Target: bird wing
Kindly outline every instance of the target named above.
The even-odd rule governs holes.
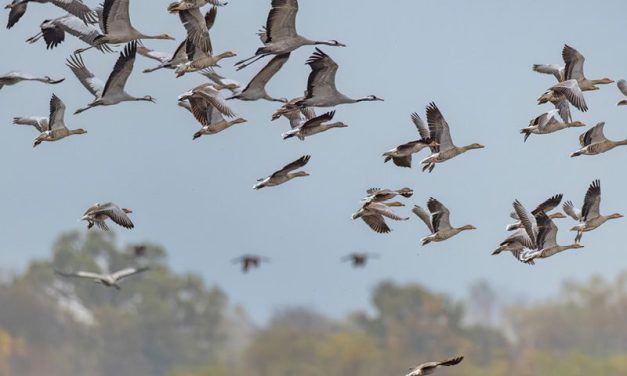
[[[209,55],[213,53],[206,20],[203,16],[199,8],[191,8],[191,9],[178,12],[181,21],[187,32],[187,40],[192,42],[195,46],[205,53],[209,54]],[[212,12],[217,12],[217,7],[214,7],[206,13],[207,18]]]
[[[596,125],[590,129],[586,132],[580,135],[579,139],[580,141],[580,145],[583,147],[594,144],[602,142],[608,140],[604,135],[603,130],[605,122],[601,122]]]
[[[439,143],[439,147],[435,147],[438,151],[442,150],[442,151],[451,149],[455,147],[451,138],[449,126],[436,104],[432,102],[427,106],[427,122],[429,126],[430,134],[432,139]]]
[[[561,202],[563,197],[563,194],[558,194],[551,197],[540,204],[531,212],[532,215],[536,215],[538,213],[542,211],[544,212],[548,212],[552,210],[558,206]]]
[[[61,129],[65,128],[64,120],[64,116],[66,107],[64,103],[54,94],[53,94],[50,101],[50,110],[49,123],[48,130]]]
[[[544,74],[549,74],[554,75],[558,82],[564,81],[563,80],[563,73],[564,67],[553,64],[534,64],[532,68],[533,71]]]
[[[571,202],[573,201],[566,201],[563,206],[563,209],[566,214],[572,218],[577,221],[580,221],[582,217],[581,212],[578,208],[575,208],[573,203]]]
[[[578,81],[584,80],[585,78],[583,71],[583,67],[585,60],[584,56],[579,53],[576,49],[565,44],[562,52],[562,56],[565,63],[565,72],[564,76],[565,80],[569,80],[574,79]]]
[[[301,115],[301,112],[298,110],[294,110],[283,114],[289,121],[292,129],[296,129],[301,127],[305,121]]]
[[[141,268],[129,268],[118,271],[112,274],[111,277],[115,280],[120,280],[136,274],[142,273],[151,269],[148,267],[143,267]]]
[[[27,2],[17,5],[13,6],[10,11],[9,14],[7,25],[7,29],[11,28],[20,20],[27,10],[28,3]],[[16,4],[18,0],[13,0],[12,4]]]
[[[391,230],[385,221],[383,216],[376,214],[366,215],[362,216],[362,220],[375,232],[383,234],[391,232]]]
[[[584,203],[582,209],[582,220],[587,221],[591,219],[596,218],[600,216],[601,189],[600,180],[597,179],[590,185],[587,191],[584,199]]]
[[[71,69],[74,74],[85,88],[93,95],[97,98],[102,97],[104,87],[104,83],[91,72],[87,68],[85,65],[81,55],[75,54],[66,59],[66,65]]]
[[[102,205],[96,209],[91,212],[94,214],[101,214],[106,216],[110,218],[114,222],[122,227],[130,229],[134,228],[134,225],[128,216],[121,208],[116,205],[112,203],[107,203]]]
[[[555,108],[557,109],[560,116],[564,122],[570,122],[573,120],[572,119],[569,102],[566,98],[554,103]]]
[[[448,230],[452,228],[450,224],[450,213],[448,209],[440,202],[436,198],[431,197],[428,201],[427,205],[428,209],[431,213],[432,219],[432,226],[434,233],[443,230]]]
[[[144,46],[138,46],[137,48],[137,52],[141,55],[150,59],[155,60],[161,63],[165,63],[172,59],[174,55],[166,53],[153,50],[148,48]]]
[[[535,216],[538,227],[538,231],[536,245],[538,250],[542,250],[544,249],[553,247],[557,245],[557,233],[558,229],[554,222],[544,213],[542,212]]]
[[[202,98],[191,97],[188,99],[190,104],[190,109],[193,115],[200,124],[204,126],[208,126],[211,122],[210,115],[209,117],[210,112],[209,107],[213,108],[206,100]]]
[[[538,225],[534,216],[530,215],[524,206],[516,199],[513,204],[514,209],[516,214],[521,222],[526,233],[529,238],[533,244],[537,244],[538,234]],[[544,214],[543,210],[540,213]]]
[[[136,57],[137,47],[137,42],[133,41],[126,45],[115,65],[105,85],[102,95],[103,97],[107,95],[110,90],[113,93],[122,92],[130,75],[132,72]]]
[[[418,113],[415,112],[411,114],[411,119],[420,135],[422,139],[426,140],[430,138],[430,134],[429,130],[424,122],[418,114]]]
[[[210,85],[203,85],[194,89],[194,93],[201,95],[205,99],[214,107],[223,114],[228,117],[233,117],[237,115],[231,110],[226,101],[214,87]]]
[[[55,271],[55,273],[61,276],[66,277],[84,278],[89,279],[93,279],[98,280],[103,278],[105,276],[95,273],[81,271],[74,273],[67,273],[59,271]]]
[[[551,88],[555,93],[563,94],[570,103],[581,111],[585,113],[588,109],[583,93],[580,88],[577,81],[572,79],[566,81],[558,83]]]
[[[272,8],[269,13],[266,24],[266,44],[268,43],[277,42],[283,39],[287,39],[297,37],[296,26],[296,16],[298,12],[298,0],[272,0]]]
[[[459,364],[464,358],[463,356],[459,356],[459,357],[452,358],[439,362],[438,361],[438,365],[443,366],[453,366]]]
[[[300,108],[300,111],[303,115],[308,120],[315,118],[317,116],[314,108],[312,107],[303,107],[305,108]]]
[[[208,111],[208,117],[210,120],[210,124],[216,124],[221,122],[225,120],[221,112],[214,107],[213,106],[209,106]]]
[[[47,49],[51,49],[56,47],[60,44],[65,40],[65,32],[63,28],[58,25],[54,22],[44,22],[41,26],[41,30],[43,38],[46,44]],[[84,25],[86,25],[78,19],[77,20]]]
[[[109,34],[113,31],[121,33],[129,33],[133,31],[132,29],[129,11],[129,0],[105,0],[103,8],[101,24],[102,24],[105,34]]]
[[[335,80],[338,66],[332,58],[318,48],[314,52],[306,63],[312,68],[312,70],[308,78],[307,93],[307,98],[317,97],[332,97],[338,93],[336,87]]]
[[[627,96],[627,82],[623,79],[622,79],[617,82],[617,86],[623,95]]]
[[[290,52],[285,54],[278,55],[269,61],[267,65],[262,68],[251,80],[243,92],[251,89],[255,89],[259,90],[264,89],[267,84],[274,76],[284,65],[288,60],[290,56]]]
[[[73,36],[78,38],[89,45],[94,46],[95,40],[100,34],[98,28],[92,24],[86,24],[79,18],[73,15],[69,14],[54,21],[55,24],[66,32]],[[110,52],[112,51],[108,45],[99,45],[94,47],[104,52]],[[45,33],[44,38],[45,40]]]
[[[272,174],[271,178],[272,177],[280,176],[288,174],[290,172],[305,166],[309,161],[311,157],[310,155],[305,155],[293,162],[285,166],[281,169]]]
[[[85,24],[92,23],[97,21],[97,16],[95,12],[80,0],[51,0],[50,2],[56,6],[63,9],[67,12],[77,17],[82,20]]]
[[[13,117],[13,123],[19,125],[27,125],[35,127],[40,133],[42,133],[48,130],[49,118],[43,117]]]
[[[335,112],[336,111],[332,111],[325,113],[314,118],[306,121],[301,127],[301,129],[305,129],[318,126],[319,125],[326,122],[330,121],[334,118]]]
[[[421,207],[417,205],[416,204],[412,210],[412,212],[420,218],[427,226],[431,233],[435,233],[431,219],[429,214],[426,210]]]

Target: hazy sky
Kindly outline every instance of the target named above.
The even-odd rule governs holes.
[[[175,80],[173,71],[142,74],[153,62],[139,56],[127,92],[139,96],[150,94],[158,99],[157,105],[143,102],[98,108],[74,117],[70,113],[93,99],[63,62],[80,44],[70,37],[60,47],[48,52],[42,42],[32,46],[24,42],[44,19],[63,15],[51,5],[31,4],[27,14],[13,29],[0,32],[5,57],[0,60],[0,71],[21,70],[68,79],[56,87],[32,82],[0,90],[0,177],[1,209],[0,266],[4,269],[22,269],[30,259],[49,255],[51,245],[60,232],[86,228],[78,220],[85,209],[95,202],[113,201],[133,209],[134,231],[117,231],[119,243],[149,241],[165,246],[175,269],[201,273],[209,283],[216,283],[257,320],[264,320],[278,307],[300,304],[337,316],[367,305],[371,287],[383,279],[418,283],[462,297],[471,281],[486,279],[502,292],[539,299],[556,292],[563,278],[582,279],[599,272],[610,277],[626,267],[622,238],[627,221],[613,221],[583,238],[585,248],[538,263],[534,268],[518,263],[509,255],[489,256],[504,236],[512,201],[517,197],[529,207],[558,192],[580,205],[589,182],[600,177],[603,189],[602,213],[627,212],[625,165],[627,149],[617,149],[605,155],[570,159],[568,154],[578,148],[579,128],[547,136],[533,136],[524,144],[518,130],[551,106],[537,106],[535,100],[555,79],[531,72],[532,63],[560,63],[563,43],[571,44],[587,57],[585,71],[588,78],[627,77],[627,50],[623,46],[625,1],[590,2],[586,1],[413,1],[301,0],[297,25],[300,33],[313,39],[338,39],[349,48],[322,48],[340,64],[336,85],[346,94],[357,97],[374,93],[387,101],[337,107],[336,119],[350,125],[303,141],[280,139],[289,126],[285,120],[269,122],[277,103],[231,103],[237,112],[250,121],[217,135],[191,141],[198,125],[190,114],[176,106],[177,95],[204,81],[194,73]],[[408,117],[415,110],[422,115],[429,101],[435,101],[450,124],[454,142],[460,146],[478,141],[487,146],[437,167],[433,174],[423,174],[416,165],[426,154],[415,155],[413,170],[382,163],[381,152],[418,137]],[[212,36],[214,51],[235,50],[239,57],[223,63],[222,74],[246,83],[263,65],[259,63],[236,73],[231,63],[248,56],[260,45],[255,33],[265,22],[271,1],[233,1],[220,10]],[[391,223],[394,230],[389,236],[373,233],[363,222],[350,219],[367,187],[415,188],[415,194],[399,212],[411,217],[411,221]],[[85,127],[89,133],[33,148],[34,130],[11,125],[12,116],[48,115],[48,102],[53,91],[69,106],[66,122],[70,128]],[[414,203],[424,204],[433,195],[450,208],[452,225],[474,224],[480,230],[464,233],[444,243],[420,247],[419,239],[427,234],[426,226],[409,212]],[[608,138],[627,139],[627,109],[615,107],[622,94],[611,84],[599,91],[586,93],[589,110],[585,115],[573,109],[573,118],[591,124],[605,120]],[[148,1],[132,0],[131,15],[135,27],[146,33],[169,33],[181,41],[185,32],[177,17],[166,12],[168,0]],[[309,68],[303,64],[314,48],[302,48],[296,52],[267,88],[273,96],[302,96]],[[273,189],[252,191],[254,181],[305,154],[313,155],[306,170],[312,175]],[[272,263],[245,276],[229,260],[243,253],[258,253],[272,257]],[[105,81],[118,55],[85,52],[85,64]],[[353,270],[338,259],[351,251],[377,252],[383,256],[364,270]],[[558,221],[560,244],[573,241],[572,220]],[[150,40],[146,45],[157,50],[172,52],[179,42]]]

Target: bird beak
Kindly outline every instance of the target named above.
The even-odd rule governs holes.
[[[375,100],[380,101],[384,101],[384,99],[382,98],[377,97],[377,99]]]
[[[149,101],[153,103],[157,103],[156,98],[150,98],[150,100]]]
[[[11,9],[13,8],[13,4],[9,4],[4,7],[6,9]]]
[[[58,84],[66,80],[64,79],[66,78],[61,78],[63,79],[55,80],[51,80],[50,83],[53,84]]]
[[[342,43],[338,43],[338,46],[341,47],[347,47],[347,45]]]

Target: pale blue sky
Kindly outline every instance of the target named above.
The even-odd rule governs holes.
[[[567,155],[578,148],[579,129],[523,141],[519,131],[532,118],[551,108],[537,106],[534,101],[554,80],[530,70],[532,63],[560,63],[563,43],[571,44],[587,57],[585,72],[591,78],[627,76],[627,49],[623,48],[625,1],[605,1],[602,6],[590,1],[428,1],[398,0],[391,4],[368,0],[301,0],[297,29],[311,39],[338,39],[349,48],[324,48],[340,65],[337,86],[349,96],[378,95],[387,101],[338,107],[336,119],[351,125],[301,142],[279,137],[288,127],[286,121],[269,122],[276,103],[233,103],[235,110],[250,122],[220,134],[191,142],[198,125],[189,114],[175,105],[177,95],[204,81],[195,74],[176,80],[172,71],[142,74],[154,62],[139,58],[127,87],[130,94],[155,96],[159,103],[127,103],[65,118],[69,128],[85,127],[90,133],[32,149],[33,130],[11,126],[12,116],[48,114],[48,102],[53,91],[73,110],[92,100],[63,62],[79,44],[71,38],[51,52],[43,44],[29,45],[23,41],[37,32],[40,21],[63,14],[50,5],[31,4],[27,15],[13,29],[0,32],[5,57],[0,60],[0,71],[21,70],[68,79],[58,86],[29,83],[0,90],[0,168],[2,201],[0,267],[18,270],[34,257],[45,257],[59,232],[85,228],[78,220],[85,208],[97,201],[111,201],[133,208],[134,231],[118,231],[119,242],[148,241],[164,245],[176,270],[198,272],[227,291],[233,302],[242,304],[256,320],[265,320],[276,308],[299,303],[336,316],[367,306],[371,287],[383,279],[418,283],[462,297],[471,281],[486,278],[501,292],[543,299],[556,291],[564,278],[582,279],[596,272],[611,276],[623,269],[622,237],[627,221],[615,221],[583,237],[586,248],[542,262],[533,268],[517,263],[510,256],[492,257],[490,253],[505,236],[511,202],[517,197],[529,207],[557,192],[580,204],[588,184],[597,177],[603,181],[602,212],[627,212],[624,194],[627,183],[623,167],[627,150],[618,149],[603,156],[571,159]],[[475,224],[480,230],[463,234],[445,243],[419,247],[419,239],[426,234],[426,227],[413,216],[409,222],[394,223],[391,235],[374,234],[362,222],[349,219],[366,189],[371,186],[412,187],[416,193],[400,212],[409,216],[411,206],[434,195],[450,208],[453,225]],[[435,100],[451,126],[453,140],[459,145],[478,142],[488,146],[441,165],[431,175],[382,163],[381,152],[417,137],[408,115],[417,110],[424,118],[424,106]],[[220,10],[212,38],[215,51],[234,50],[240,57],[224,64],[223,74],[246,83],[263,64],[235,73],[231,63],[248,56],[260,45],[254,33],[264,24],[271,2],[233,0]],[[613,139],[627,138],[627,110],[615,106],[621,95],[613,84],[585,95],[591,111],[572,117],[590,124],[606,120],[606,135]],[[169,1],[131,1],[132,23],[146,33],[169,33],[181,40],[185,33],[177,17],[164,11]],[[300,48],[267,88],[273,96],[296,97],[303,93],[309,69],[303,64],[314,49]],[[255,181],[305,153],[313,156],[306,169],[312,176],[272,189],[252,191]],[[274,259],[271,264],[244,276],[229,261],[242,253],[261,253]],[[343,254],[363,250],[383,255],[364,270],[355,271],[338,261]],[[118,54],[84,53],[85,64],[104,81]],[[164,52],[174,50],[178,41],[150,41],[145,45]],[[575,235],[565,231],[573,221],[559,220],[559,242],[569,243]]]

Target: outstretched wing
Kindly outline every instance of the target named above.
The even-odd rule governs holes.
[[[123,52],[120,55],[105,85],[102,96],[106,96],[110,92],[119,92],[123,91],[127,81],[132,71],[136,57],[137,47],[137,42],[133,41],[126,45]]]
[[[290,172],[305,166],[309,161],[311,157],[310,155],[305,155],[293,162],[285,166],[280,170],[276,172],[272,175],[272,177],[284,175],[288,174]]]
[[[148,267],[144,267],[140,268],[129,268],[122,270],[119,271],[111,275],[114,280],[120,280],[131,276],[137,274],[150,270],[150,268]]]
[[[104,83],[98,78],[90,71],[89,71],[85,65],[81,55],[75,54],[66,59],[66,64],[72,71],[81,83],[94,97],[99,98],[101,97],[104,89]]]

